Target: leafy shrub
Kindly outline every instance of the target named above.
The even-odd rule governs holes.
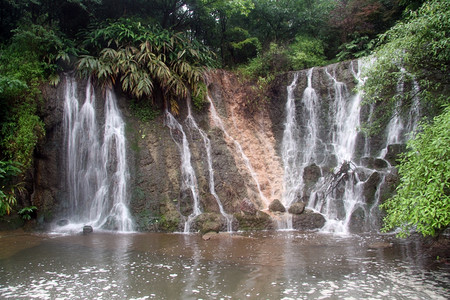
[[[241,74],[248,78],[265,78],[271,75],[276,74],[282,72],[291,70],[291,66],[289,58],[285,47],[280,46],[274,43],[271,43],[268,51],[265,52],[250,60],[248,64],[239,67],[238,69]]]
[[[289,56],[292,63],[292,68],[295,70],[299,70],[316,66],[324,65],[326,62],[326,58],[324,54],[324,49],[322,41],[308,36],[297,36],[294,43],[289,46]]]
[[[384,226],[383,231],[388,231],[397,227],[401,229],[400,236],[406,236],[413,228],[425,236],[432,236],[448,227],[450,222],[450,106],[446,106],[443,114],[435,118],[433,124],[422,124],[422,131],[407,143],[408,151],[403,157],[399,166],[400,184],[397,189],[397,194],[380,206],[387,211],[387,215],[384,219]]]
[[[17,202],[16,197],[16,193],[23,191],[23,183],[17,183],[15,178],[22,172],[20,164],[11,160],[5,161],[0,160],[0,216],[5,214],[9,214],[12,208]]]

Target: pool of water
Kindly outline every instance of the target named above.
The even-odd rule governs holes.
[[[413,240],[401,241],[387,235],[355,235],[344,237],[318,233],[286,232],[271,232],[219,234],[206,241],[199,235],[146,233],[118,234],[97,232],[87,235],[64,235],[19,233],[9,234],[0,233],[0,298],[77,299],[402,299],[450,299],[450,266],[444,263],[432,263],[420,241]]]

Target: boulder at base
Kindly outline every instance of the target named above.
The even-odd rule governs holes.
[[[93,232],[93,230],[92,226],[86,225],[84,226],[83,227],[83,234],[88,234]]]
[[[293,215],[292,221],[293,223],[293,228],[297,230],[312,230],[319,229],[323,227],[326,221],[324,217],[320,214],[314,212],[310,210],[305,210],[305,212],[299,215]]]
[[[282,203],[277,199],[276,199],[272,201],[269,206],[269,210],[273,212],[285,212],[286,210]]]
[[[289,213],[298,215],[304,212],[305,207],[305,203],[301,202],[296,202],[289,207],[288,211]]]

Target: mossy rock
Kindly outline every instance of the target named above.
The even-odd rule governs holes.
[[[238,221],[239,225],[239,230],[249,231],[266,230],[272,229],[274,228],[273,223],[271,217],[267,214],[261,211],[259,211],[254,215],[247,215],[243,213],[239,213],[234,215],[235,219]]]
[[[160,211],[161,215],[158,221],[158,229],[159,231],[170,232],[174,232],[180,230],[181,222],[180,223],[181,217],[181,216],[177,209],[177,207],[171,202],[167,200],[165,202],[160,205]]]
[[[205,234],[209,232],[216,232],[216,233],[226,228],[226,222],[223,217],[222,215],[214,213],[203,213],[195,219],[194,223],[192,227],[194,230],[198,230],[201,234]]]

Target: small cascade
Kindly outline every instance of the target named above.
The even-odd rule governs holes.
[[[104,126],[103,135],[99,134],[99,119],[96,115],[96,100],[92,84],[88,81],[86,88],[84,103],[80,101],[77,92],[77,84],[74,78],[68,76],[66,83],[64,113],[64,134],[66,142],[66,184],[69,202],[68,213],[69,224],[60,229],[78,228],[83,225],[89,225],[97,229],[103,229],[123,231],[133,231],[133,223],[128,209],[127,182],[129,176],[126,155],[124,123],[116,103],[116,99],[113,91],[109,89],[106,92],[104,115]]]
[[[411,106],[408,115],[408,120],[406,128],[406,131],[410,133],[414,133],[417,129],[419,123],[420,115],[421,117],[420,99],[418,95],[420,91],[420,87],[416,79],[414,77],[412,82],[413,86],[412,88],[413,90],[413,94]]]
[[[209,186],[210,192],[216,201],[218,205],[220,212],[227,222],[227,231],[232,233],[232,223],[233,219],[232,215],[227,214],[224,209],[221,201],[215,190],[214,171],[212,163],[211,144],[210,140],[207,135],[203,130],[199,128],[196,122],[191,113],[190,103],[188,101],[188,115],[186,121],[189,126],[199,132],[199,133],[202,138],[206,151],[207,165],[208,163]]]
[[[221,129],[227,139],[233,143],[237,151],[240,155],[247,169],[255,183],[259,194],[260,198],[265,206],[268,207],[269,201],[262,192],[260,184],[257,175],[252,166],[249,159],[243,150],[241,145],[227,132],[222,121],[215,108],[214,104],[212,100],[208,94],[207,98],[210,104],[210,109],[211,117],[215,125]]]
[[[285,207],[289,207],[298,197],[300,192],[302,180],[302,167],[300,164],[300,158],[299,156],[300,152],[298,148],[299,144],[298,142],[299,130],[296,119],[296,112],[294,92],[296,87],[299,74],[295,73],[292,83],[287,88],[286,116],[286,120],[284,124],[283,138],[282,141],[282,157],[284,169],[283,184],[284,182],[282,202]],[[292,218],[287,217],[286,224],[278,224],[279,229],[292,229]]]
[[[403,68],[400,68],[401,75],[397,84],[397,88],[396,93],[401,97],[396,101],[394,110],[390,121],[388,124],[386,131],[386,135],[387,135],[385,148],[382,149],[379,156],[383,159],[386,155],[388,145],[395,144],[401,144],[406,142],[408,138],[407,133],[413,133],[417,128],[420,116],[420,100],[418,96],[420,89],[418,82]],[[407,79],[411,79],[412,98],[411,103],[407,117],[406,124],[402,117],[403,96],[405,95],[405,86]]]
[[[395,104],[395,107],[391,118],[386,130],[387,137],[386,140],[386,146],[381,151],[379,157],[384,158],[387,152],[388,145],[394,144],[398,144],[402,142],[402,134],[404,127],[403,121],[401,115],[402,100],[398,99]],[[401,75],[397,84],[397,95],[403,95],[405,86],[405,69],[401,68]]]
[[[170,128],[170,133],[180,152],[181,160],[182,185],[181,189],[184,191],[190,191],[193,201],[193,211],[188,217],[185,223],[184,228],[184,233],[189,233],[192,221],[198,216],[202,213],[200,208],[198,186],[197,178],[193,167],[191,163],[191,154],[188,141],[185,133],[181,125],[174,117],[170,112],[166,111],[166,125]]]

